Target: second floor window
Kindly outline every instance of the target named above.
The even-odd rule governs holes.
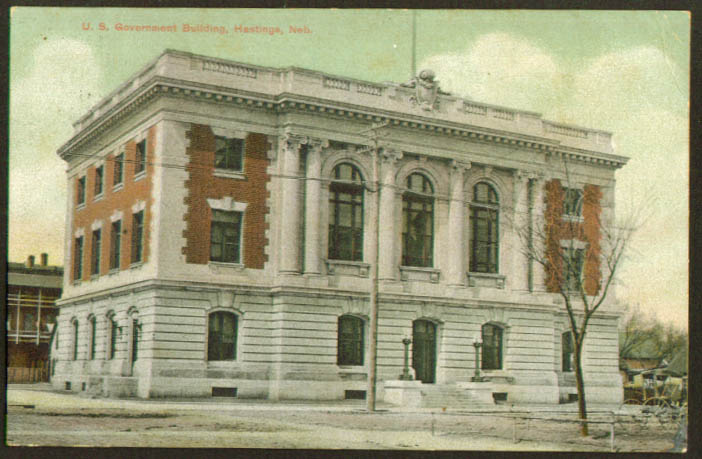
[[[100,270],[101,254],[101,230],[100,229],[93,231],[92,235],[91,260],[91,274],[95,275],[99,274]]]
[[[330,259],[357,261],[362,261],[363,257],[363,192],[362,177],[357,168],[350,164],[340,164],[333,169],[333,180],[330,185],[329,208],[329,224],[328,255]]]
[[[83,236],[75,238],[74,251],[74,258],[73,262],[74,274],[74,280],[79,280],[82,278],[83,244]]]
[[[113,185],[114,186],[118,185],[123,182],[124,160],[124,155],[125,154],[121,153],[114,157],[114,161]]]
[[[402,263],[405,266],[433,267],[433,208],[434,202],[432,185],[426,177],[418,173],[413,173],[407,179],[407,190],[403,196],[402,233],[403,240]]]
[[[471,232],[470,243],[470,271],[482,273],[498,273],[499,238],[498,227],[499,200],[493,187],[486,183],[482,182],[475,185],[473,191],[473,197],[470,209]]]
[[[104,166],[100,166],[95,169],[95,174],[94,195],[99,197],[103,192],[103,184],[104,170]]]
[[[564,188],[563,215],[565,216],[574,217],[578,217],[582,216],[582,208],[583,194],[582,190],[578,189],[570,188]]]
[[[132,263],[137,263],[143,261],[143,247],[144,217],[144,210],[133,214],[132,231],[131,262]]]
[[[244,139],[231,138],[216,136],[215,139],[216,144],[215,149],[215,168],[220,169],[225,169],[237,172],[241,172],[243,169],[244,143]]]
[[[210,246],[210,260],[213,261],[229,263],[240,263],[241,257],[241,238],[242,216],[242,212],[216,210],[212,209],[211,233]]]
[[[120,265],[121,251],[121,219],[112,223],[111,228],[110,255],[110,270],[115,269],[119,269]]]
[[[77,197],[76,202],[79,206],[80,205],[85,203],[86,177],[84,176],[80,177],[77,181]]]
[[[147,151],[146,138],[136,144],[135,160],[135,164],[134,173],[136,175],[141,173],[145,171],[146,167],[146,161]]]

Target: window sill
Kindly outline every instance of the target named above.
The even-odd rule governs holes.
[[[238,271],[242,271],[245,269],[245,265],[240,263],[233,263],[213,261],[209,261],[208,264],[210,268],[213,272],[218,273],[221,271],[231,271],[233,270]]]
[[[399,266],[402,281],[414,280],[427,281],[434,283],[438,283],[440,278],[440,270],[435,268],[406,266]]]
[[[84,209],[86,207],[86,203],[84,201],[82,202],[77,204],[76,206],[76,210],[78,211]]]
[[[108,271],[108,275],[112,276],[118,274],[120,270],[119,268],[112,268]]]
[[[327,273],[330,275],[347,275],[366,278],[369,276],[370,270],[370,265],[367,263],[355,261],[326,259],[325,262],[327,266]]]
[[[206,364],[208,369],[229,369],[237,366],[241,363],[237,360],[222,360],[212,361],[206,360]]]
[[[132,262],[129,267],[131,269],[137,269],[142,267],[143,265],[143,261],[135,261],[137,262]]]
[[[83,280],[74,280],[72,283],[73,286],[77,286],[76,287],[81,285],[82,281]]]
[[[101,276],[98,274],[91,274],[90,280],[92,281],[96,280]]]
[[[584,217],[582,216],[571,215],[563,214],[562,216],[562,220],[566,222],[575,223],[583,223],[584,221]]]
[[[468,280],[468,287],[490,287],[495,288],[504,289],[505,287],[506,276],[496,273],[487,273],[467,272]]]
[[[102,200],[104,198],[104,194],[102,191],[101,193],[94,196],[93,201],[94,202],[96,202]]]
[[[219,169],[215,168],[213,175],[216,177],[233,179],[242,180],[246,180],[246,176],[242,171],[238,171],[226,169]]]
[[[115,184],[112,189],[113,192],[116,192],[123,189],[124,187],[124,186],[123,182],[118,182],[120,183]]]
[[[146,171],[144,170],[134,175],[134,180],[135,182],[140,180],[144,178],[146,175]]]

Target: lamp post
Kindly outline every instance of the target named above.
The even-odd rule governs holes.
[[[404,348],[404,363],[403,372],[398,379],[409,381],[414,380],[409,370],[409,346],[412,341],[406,336],[402,341]]]
[[[475,369],[474,376],[471,380],[474,382],[482,382],[483,380],[480,374],[480,349],[483,343],[475,338],[473,341],[473,345],[475,349]]]

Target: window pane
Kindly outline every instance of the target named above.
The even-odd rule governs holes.
[[[338,341],[337,364],[342,365],[363,365],[363,321],[359,318],[351,316],[340,316],[338,323]]]

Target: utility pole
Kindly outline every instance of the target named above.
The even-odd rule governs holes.
[[[374,185],[375,201],[374,215],[372,219],[374,244],[371,253],[371,263],[370,320],[369,364],[367,398],[367,412],[374,412],[376,408],[377,378],[377,345],[378,311],[379,246],[380,232],[379,224],[380,212],[380,157],[377,130],[389,124],[385,123],[375,124],[360,133],[372,132],[372,145],[370,149],[373,162],[372,181]]]

